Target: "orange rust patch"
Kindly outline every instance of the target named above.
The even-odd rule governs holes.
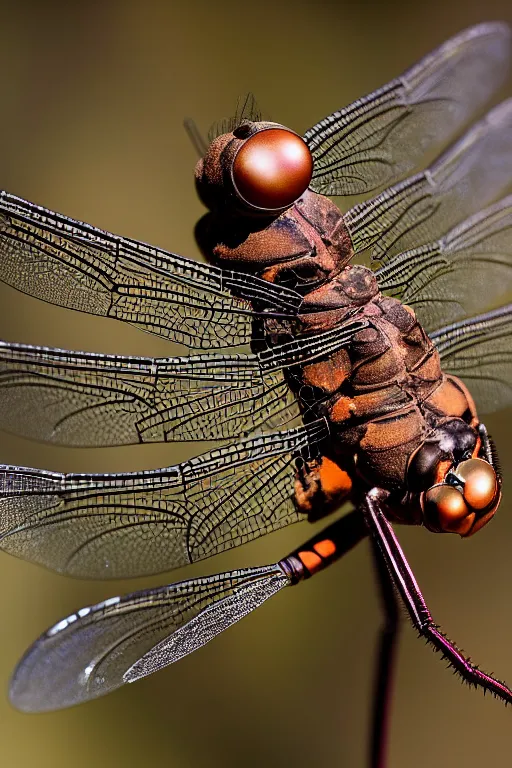
[[[326,539],[318,542],[314,545],[314,549],[321,557],[325,559],[335,554],[336,548],[334,542],[329,539]]]
[[[315,553],[311,551],[302,551],[298,553],[298,556],[301,561],[310,574],[314,574],[322,565],[322,560],[320,556]]]
[[[279,271],[278,266],[274,265],[274,266],[266,268],[263,272],[262,270],[260,277],[267,282],[274,283]]]
[[[348,355],[345,350],[340,350],[327,360],[306,365],[303,372],[303,380],[305,384],[318,388],[328,393],[333,393],[339,389],[350,374],[351,367]]]
[[[352,481],[347,472],[343,470],[334,462],[330,459],[324,456],[319,467],[319,475],[321,487],[324,493],[328,497],[333,497],[343,493],[349,493],[352,487]]]
[[[336,401],[330,410],[330,418],[335,422],[343,422],[347,420],[357,412],[357,407],[353,399],[345,396],[340,396]]]

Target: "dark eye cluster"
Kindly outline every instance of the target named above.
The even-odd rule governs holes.
[[[475,431],[460,419],[453,419],[437,430],[416,452],[409,463],[407,479],[410,490],[417,492],[424,490],[440,481],[439,474],[440,465],[446,462],[446,468],[472,456],[476,443],[476,436]]]
[[[448,458],[438,443],[430,442],[423,445],[414,455],[409,465],[408,472],[408,485],[411,491],[419,492],[433,485],[436,481],[436,475],[438,466],[441,460]]]

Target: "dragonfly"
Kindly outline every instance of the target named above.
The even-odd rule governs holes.
[[[512,284],[512,98],[484,113],[485,105],[506,81],[511,51],[511,31],[503,22],[483,23],[459,33],[388,84],[314,124],[303,136],[261,117],[252,99],[211,133],[207,144],[190,128],[201,155],[195,170],[197,193],[208,209],[195,230],[206,264],[89,225],[0,191],[0,280],[22,292],[59,306],[121,321],[189,348],[179,357],[151,358],[79,352],[0,342],[0,428],[28,438],[66,446],[108,446],[180,441],[217,440],[215,448],[180,464],[155,470],[106,474],[67,474],[10,465],[0,465],[0,548],[8,553],[73,577],[108,579],[154,574],[202,560],[297,522],[316,522],[348,503],[349,510],[277,563],[229,571],[115,597],[81,609],[49,628],[27,651],[14,671],[9,692],[12,705],[25,712],[54,710],[92,700],[165,667],[202,646],[283,589],[304,582],[368,538],[374,558],[385,617],[376,674],[370,765],[384,766],[400,599],[415,629],[468,682],[512,704],[512,689],[471,662],[434,622],[395,532],[395,524],[423,525],[427,531],[471,536],[492,519],[502,498],[498,452],[479,415],[512,404],[512,305],[507,302]],[[374,194],[342,214],[328,197]],[[439,155],[426,169],[417,171],[433,149]]]

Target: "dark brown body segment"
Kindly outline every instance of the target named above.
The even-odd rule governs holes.
[[[308,190],[299,201],[282,213],[272,218],[254,217],[225,217],[220,213],[208,213],[201,219],[196,229],[197,240],[206,257],[215,264],[256,274],[271,282],[289,284],[291,279],[296,279],[295,290],[307,289],[310,284],[326,280],[338,272],[352,257],[351,241],[338,208],[326,198]]]
[[[303,468],[298,474],[295,492],[298,506],[312,517],[324,513],[351,493],[353,480],[357,476],[359,486],[377,486],[404,495],[407,465],[412,453],[435,427],[448,417],[460,417],[470,424],[476,423],[476,411],[471,397],[461,381],[443,374],[437,350],[418,322],[412,309],[380,294],[374,273],[365,267],[349,264],[353,249],[341,212],[328,199],[308,190],[290,209],[269,219],[247,217],[227,220],[219,213],[206,214],[198,229],[198,239],[207,257],[215,263],[257,274],[270,282],[289,285],[304,295],[302,313],[292,322],[266,321],[265,330],[269,345],[284,336],[302,336],[327,331],[342,324],[357,311],[357,318],[366,320],[368,325],[356,334],[349,346],[323,358],[287,370],[288,381],[300,404],[305,419],[326,417],[333,431],[328,456]],[[409,516],[417,521],[411,504]]]
[[[336,436],[332,442],[342,467],[346,457],[356,457],[356,473],[369,485],[376,485],[391,490],[400,490],[404,488],[406,470],[410,455],[422,442],[431,430],[448,417],[460,417],[471,425],[477,420],[473,400],[464,386],[457,378],[447,376],[442,372],[437,350],[418,322],[412,310],[396,300],[378,294],[361,307],[359,315],[368,320],[369,326],[357,333],[349,347],[324,360],[301,366],[300,383],[314,388],[316,396],[306,403],[308,411],[316,411],[316,415],[327,417]],[[324,312],[327,329],[331,312]],[[296,394],[301,399],[300,386]],[[349,266],[345,272],[351,275]]]

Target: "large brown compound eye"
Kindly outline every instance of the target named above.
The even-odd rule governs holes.
[[[258,131],[246,141],[237,153],[233,163],[232,176],[235,189],[239,196],[252,207],[269,210],[286,208],[298,199],[308,187],[312,176],[313,162],[311,153],[305,142],[298,136],[289,130],[278,128]]]
[[[475,519],[475,513],[470,511],[460,491],[455,487],[445,484],[441,484],[431,488],[426,492],[424,500],[424,517],[426,526],[432,531],[458,533],[463,536],[468,533],[472,526]]]
[[[465,500],[474,510],[482,510],[488,507],[492,503],[496,496],[498,491],[498,483],[496,474],[493,468],[487,461],[477,458],[473,458],[462,462],[457,466],[456,475],[464,480],[463,495]]]
[[[454,470],[447,473],[446,481],[432,487],[424,494],[422,502],[425,526],[433,531],[458,533],[462,536],[472,535],[491,520],[499,504],[501,496],[498,478],[494,469],[487,461],[479,458],[472,458],[460,462]]]

